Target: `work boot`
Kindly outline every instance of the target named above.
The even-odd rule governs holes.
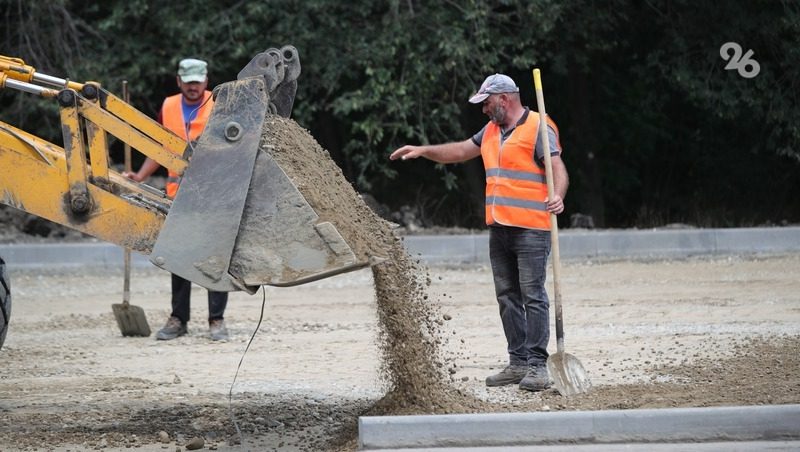
[[[541,391],[547,389],[550,385],[549,374],[546,365],[540,366],[532,366],[528,368],[528,371],[524,378],[519,383],[519,388],[524,390],[533,391]]]
[[[524,365],[509,365],[500,372],[486,378],[486,385],[492,387],[513,384],[518,384],[526,375],[528,371],[528,367]]]
[[[209,320],[209,330],[211,339],[215,341],[221,341],[229,339],[229,335],[223,319]]]
[[[187,334],[187,327],[185,323],[181,322],[181,320],[175,316],[171,316],[168,320],[164,327],[157,332],[156,337],[157,340],[171,340],[183,335]]]

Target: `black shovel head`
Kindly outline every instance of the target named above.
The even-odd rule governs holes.
[[[566,396],[570,396],[586,392],[591,388],[591,383],[583,366],[577,358],[567,353],[562,352],[549,355],[547,362],[547,368],[556,388],[561,395]]]
[[[126,337],[133,336],[148,337],[151,333],[145,314],[141,307],[123,303],[119,304],[112,304],[112,309],[122,335]]]

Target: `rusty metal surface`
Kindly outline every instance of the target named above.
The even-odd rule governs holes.
[[[266,112],[271,112],[286,117],[290,115],[300,69],[297,50],[290,45],[279,49],[270,49],[257,55],[239,74],[239,80],[221,85],[215,89],[216,101],[208,124],[197,144],[175,200],[151,255],[151,261],[161,267],[209,289],[220,291],[244,290],[252,292],[261,284],[281,286],[300,284],[366,266],[370,262],[360,262],[334,225],[321,220],[270,153],[270,148],[260,144]]]
[[[352,250],[333,225],[327,222],[318,223],[320,218],[269,153],[270,147],[265,147],[259,152],[248,198],[234,252],[230,272],[247,285],[265,284],[281,286],[301,283],[366,266],[367,262],[358,262]]]
[[[151,332],[144,310],[140,306],[130,305],[126,300],[122,303],[112,304],[112,310],[118,326],[122,335],[126,337],[146,337],[150,336]]]
[[[239,72],[237,79],[242,80],[254,77],[263,78],[268,91],[270,112],[288,118],[291,113],[297,87],[297,79],[301,71],[299,56],[296,48],[290,45],[286,45],[280,49],[270,48],[258,54]]]
[[[258,148],[262,124],[267,108],[267,98],[263,79],[251,78],[245,80],[226,83],[218,87],[216,102],[207,126],[196,144],[190,164],[185,173],[180,187],[151,255],[151,261],[163,268],[212,290],[227,291],[244,289],[229,277],[227,270],[243,211]]]

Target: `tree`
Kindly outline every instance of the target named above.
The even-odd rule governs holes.
[[[429,225],[481,226],[483,174],[480,163],[445,166],[424,162],[389,163],[387,153],[402,144],[463,140],[479,130],[487,119],[466,100],[488,74],[503,71],[519,83],[526,104],[536,106],[530,76],[532,67],[542,68],[549,113],[558,121],[572,183],[565,213],[590,213],[600,227],[655,226],[677,221],[706,226],[729,226],[800,220],[800,176],[800,120],[798,106],[800,6],[791,1],[736,0],[720,3],[656,0],[596,2],[585,0],[471,0],[438,2],[398,1],[273,0],[269,1],[195,0],[191,9],[175,3],[142,0],[97,2],[0,0],[3,52],[23,58],[42,72],[78,80],[98,80],[117,93],[123,79],[129,80],[134,106],[154,116],[165,96],[175,92],[175,68],[179,58],[191,56],[209,60],[211,85],[234,79],[251,57],[267,48],[291,44],[299,49],[302,70],[293,115],[330,153],[356,187],[395,209],[407,204],[418,208]],[[23,95],[0,92],[1,118],[53,141],[61,140],[55,104]],[[760,74],[749,79],[727,69],[719,48],[726,42],[736,42],[760,64]]]

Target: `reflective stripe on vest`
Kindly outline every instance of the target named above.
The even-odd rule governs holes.
[[[161,115],[163,126],[170,130],[185,140],[190,141],[196,140],[200,135],[204,129],[209,118],[214,102],[211,98],[211,91],[205,91],[203,100],[199,109],[195,115],[195,119],[189,124],[187,137],[187,128],[183,117],[182,94],[174,95],[166,98],[162,106]],[[181,175],[169,169],[166,187],[167,196],[172,200],[175,196],[179,186]]]
[[[546,210],[545,200],[547,196],[545,171],[535,163],[533,154],[539,134],[539,114],[531,111],[523,124],[519,124],[504,143],[500,144],[501,134],[499,126],[490,122],[486,127],[481,145],[481,153],[486,171],[486,201],[485,205],[487,225],[500,224],[531,229],[550,230],[550,215]],[[556,125],[548,117],[548,123],[558,134]]]
[[[487,197],[487,204],[492,204],[512,207],[516,207],[525,209],[542,210],[546,210],[546,203],[537,201],[530,201],[514,198],[496,196]]]
[[[499,177],[531,181],[542,183],[546,183],[546,179],[544,174],[532,173],[523,171],[511,170],[506,170],[498,168],[486,169],[486,177]]]

